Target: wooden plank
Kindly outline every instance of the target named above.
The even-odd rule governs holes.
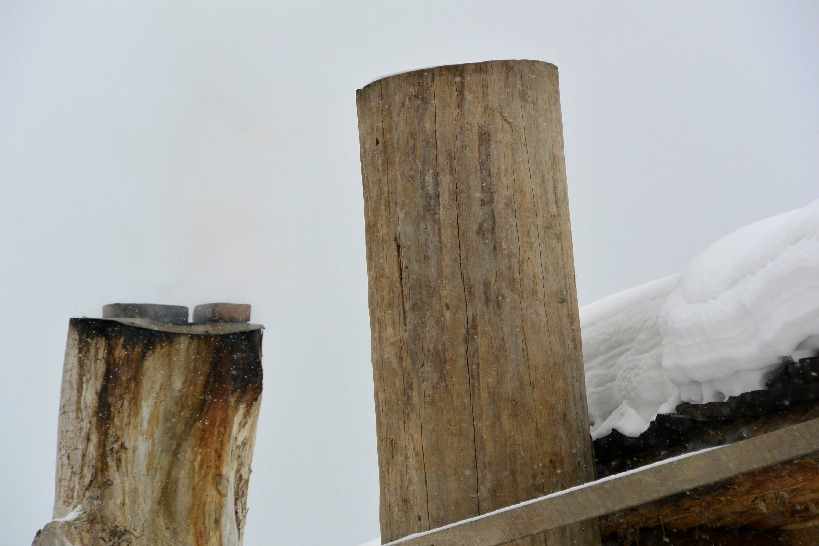
[[[726,527],[735,528],[748,526],[758,530],[767,530],[800,524],[819,519],[819,455],[806,457],[768,466],[758,470],[739,475],[718,483],[691,490],[656,501],[613,513],[601,518],[601,531],[605,534],[615,533],[624,534],[628,531],[642,528],[659,527],[669,530],[681,530],[702,527]]]
[[[819,418],[760,436],[725,446],[692,453],[579,486],[424,533],[420,533],[389,543],[390,546],[495,546],[587,519],[599,517],[767,467],[816,454],[819,450]]]
[[[391,540],[520,502],[593,479],[593,460],[589,433],[564,160],[557,67],[537,61],[494,61],[421,70],[380,79],[357,92],[364,202],[381,497],[380,511],[382,539]],[[600,544],[596,522],[546,540],[550,543]]]

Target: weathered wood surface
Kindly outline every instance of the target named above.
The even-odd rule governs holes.
[[[495,546],[590,518],[611,514],[726,480],[747,480],[748,491],[761,485],[756,473],[764,469],[790,481],[787,468],[808,467],[810,479],[815,479],[815,462],[819,454],[819,418],[729,445],[699,452],[609,477],[525,503],[392,542],[390,546]],[[795,501],[804,500],[807,510],[798,514],[802,521],[811,518],[809,498],[812,494],[789,482],[783,491],[791,490]],[[778,506],[777,502],[765,496],[770,490],[763,489],[756,499],[773,508]],[[747,474],[748,478],[736,478]]]
[[[380,513],[382,540],[388,541],[517,503],[594,479],[586,403],[563,148],[557,67],[536,61],[494,61],[421,70],[380,79],[357,92],[365,220],[381,496]],[[554,531],[531,544],[599,544],[596,521]]]
[[[601,519],[601,529],[604,534],[615,532],[624,534],[630,529],[638,529],[644,527],[662,527],[671,531],[699,527],[728,527],[735,528],[747,526],[760,531],[801,524],[808,521],[819,522],[819,457],[815,456],[789,461],[737,476],[716,484],[678,494],[659,501],[611,514]]]
[[[247,508],[248,483],[262,388],[261,346],[262,334],[260,325],[231,324],[187,326],[155,325],[142,319],[126,320],[71,319],[69,329],[60,405],[56,489],[53,520],[37,535],[35,546],[119,544],[134,546],[240,546]],[[65,521],[56,520],[74,514]]]

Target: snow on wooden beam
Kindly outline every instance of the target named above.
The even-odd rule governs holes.
[[[704,486],[762,470],[773,465],[790,464],[798,467],[803,458],[819,455],[819,418],[726,446],[692,453],[605,478],[423,533],[419,533],[388,543],[388,546],[496,546],[578,522],[622,511]]]
[[[819,454],[806,457],[776,464],[730,478],[721,482],[675,495],[650,503],[610,514],[601,519],[601,529],[604,534],[614,533],[625,534],[630,530],[654,527],[677,531],[701,527],[725,527],[736,528],[748,526],[762,532],[776,528],[797,528],[808,524],[817,525],[819,519]]]

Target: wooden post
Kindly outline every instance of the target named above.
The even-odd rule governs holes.
[[[421,70],[380,79],[357,92],[363,186],[381,498],[379,507],[383,543],[593,480],[593,460],[587,413],[565,171],[557,67],[536,61],[494,61]],[[596,519],[524,540],[524,544],[600,544]]]
[[[105,307],[106,319],[70,319],[60,405],[54,520],[37,533],[33,546],[86,546],[105,544],[200,546],[241,546],[244,527],[250,469],[262,389],[261,326],[237,322],[187,324],[187,308],[122,304]]]

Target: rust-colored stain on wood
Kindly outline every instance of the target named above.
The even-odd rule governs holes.
[[[56,492],[54,518],[62,518],[81,505],[84,514],[73,522],[61,524],[59,531],[76,546],[89,544],[178,545],[235,546],[242,542],[247,503],[248,482],[262,387],[261,344],[262,332],[259,328],[220,334],[183,334],[139,327],[112,320],[72,319],[70,323],[61,400]]]

